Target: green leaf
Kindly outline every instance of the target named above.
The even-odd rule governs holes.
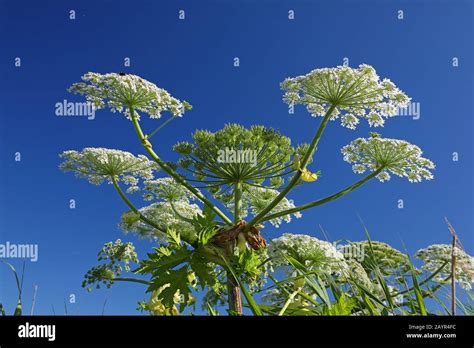
[[[171,269],[189,260],[193,252],[184,248],[173,250],[174,251],[170,254],[166,252],[160,248],[161,249],[155,249],[157,253],[153,254],[149,254],[150,259],[143,262],[141,267],[136,272],[142,274],[151,273],[156,277],[170,269]]]
[[[208,315],[210,316],[217,316],[220,314],[208,303],[207,304]]]
[[[17,303],[17,305],[15,309],[14,316],[21,316],[22,314],[22,303],[20,298]]]
[[[352,311],[356,306],[356,300],[353,298],[346,298],[345,294],[343,293],[342,292],[339,298],[330,308],[326,307],[324,309],[324,314],[333,316],[334,315],[350,315]]]
[[[217,232],[217,222],[215,221],[216,215],[212,209],[206,205],[205,205],[203,209],[203,214],[197,214],[193,219],[193,224],[197,233],[198,245],[206,245]]]
[[[376,308],[375,306],[367,295],[368,294],[363,294],[362,299],[363,297],[364,302],[367,306],[371,315],[378,316],[380,315],[380,313]]]
[[[215,272],[215,268],[202,257],[195,253],[194,252],[189,263],[193,272],[194,272],[198,280],[198,284],[203,290],[206,286],[210,288],[214,286],[217,280],[217,276]]]
[[[297,260],[291,256],[283,254],[287,261],[304,276],[307,283],[316,293],[324,302],[328,307],[331,307],[331,302],[328,294],[321,280],[314,277],[308,274],[307,269],[304,265]]]
[[[173,228],[167,228],[167,233],[168,241],[171,247],[174,248],[178,249],[181,248],[181,238],[179,232],[177,232],[177,230]]]
[[[7,262],[2,260],[2,262],[8,266],[14,274],[17,287],[18,291],[18,300],[17,305],[15,309],[14,316],[18,316],[22,315],[22,285],[24,273],[24,270],[25,264],[23,264],[23,270],[21,280],[20,279],[16,270],[11,264]],[[1,312],[2,310],[2,315],[4,315],[4,309],[2,305]]]
[[[258,276],[261,272],[259,266],[261,262],[258,254],[251,249],[247,249],[242,253],[240,253],[238,261],[239,261],[239,269],[240,273],[244,273],[250,276],[250,277],[254,277]]]
[[[409,263],[411,271],[413,285],[415,293],[416,298],[421,315],[426,316],[427,312],[422,293],[421,289],[418,282],[417,277],[415,273],[414,267],[410,259]]]
[[[188,276],[188,267],[187,265],[175,270],[171,270],[164,272],[160,274],[152,280],[152,284],[147,291],[150,292],[156,290],[162,289],[159,295],[159,298],[165,307],[170,308],[176,304],[175,296],[179,289],[179,294],[184,297],[185,301],[188,299],[191,292],[189,285]]]

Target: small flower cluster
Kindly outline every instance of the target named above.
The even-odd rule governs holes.
[[[435,272],[446,262],[447,262],[442,271],[435,276],[435,281],[442,281],[447,279],[451,273],[451,263],[453,250],[451,245],[443,244],[435,244],[423,249],[421,249],[416,252],[415,257],[422,260],[424,262],[423,269],[430,272]],[[474,258],[462,250],[455,246],[454,253],[456,258],[455,269],[455,276],[456,280],[463,289],[470,290],[472,289],[472,283],[474,283]]]
[[[196,239],[196,233],[192,224],[188,221],[198,214],[202,213],[200,208],[195,204],[191,204],[184,201],[178,201],[174,202],[158,202],[139,209],[140,214],[152,221],[161,228],[166,231],[168,229],[175,229],[182,236],[184,240],[189,241]],[[133,232],[145,237],[149,237],[157,239],[164,239],[167,237],[164,233],[152,228],[147,224],[138,219],[130,219],[126,212],[122,217],[119,227],[125,232]]]
[[[381,80],[372,66],[364,64],[355,69],[345,66],[340,66],[333,68],[316,69],[305,75],[286,79],[282,82],[281,87],[285,92],[283,100],[289,105],[304,104],[312,116],[324,116],[332,106],[335,107],[330,120],[341,119],[341,125],[350,129],[355,129],[361,118],[365,118],[371,127],[383,126],[386,118],[397,115],[398,109],[407,107],[410,99],[388,79]]]
[[[376,177],[382,182],[390,180],[390,172],[400,177],[405,177],[411,182],[419,182],[423,179],[430,180],[433,176],[430,170],[436,168],[433,162],[421,156],[423,152],[418,146],[409,143],[403,140],[382,138],[376,133],[371,133],[370,138],[358,138],[342,148],[341,151],[344,156],[343,160],[353,165],[352,168],[355,173],[363,173],[367,170],[373,172],[380,168],[384,168]]]
[[[151,161],[145,156],[141,155],[135,156],[131,153],[118,150],[102,148],[85,148],[81,151],[77,151],[71,150],[63,152],[60,157],[66,160],[60,165],[60,169],[66,172],[73,171],[78,177],[87,179],[90,183],[98,185],[103,183],[105,179],[110,183],[114,178],[117,182],[121,181],[128,185],[135,186],[138,184],[138,177],[147,180],[153,179],[153,172],[158,170],[159,166],[155,163]]]
[[[246,217],[249,213],[256,215],[261,211],[268,206],[279,193],[278,190],[261,187],[246,185],[242,195],[242,217]],[[295,207],[293,200],[283,198],[270,212],[270,214],[281,212]],[[284,222],[290,223],[292,219],[291,215],[285,215],[268,221],[277,228]],[[227,205],[232,210],[234,206],[234,202],[232,199]],[[299,218],[303,215],[299,212],[297,212],[292,215],[296,218]]]
[[[177,116],[182,116],[185,111],[192,107],[186,102],[183,102],[173,97],[165,90],[158,87],[154,84],[136,75],[120,73],[111,73],[103,74],[90,72],[81,77],[84,82],[74,83],[69,90],[71,92],[85,95],[87,100],[98,109],[108,107],[113,112],[123,113],[130,120],[129,107],[147,114],[153,119],[160,118],[162,112],[168,111]]]
[[[98,254],[98,261],[104,261],[108,263],[102,264],[91,269],[86,273],[85,278],[82,284],[82,287],[86,287],[89,285],[96,284],[96,288],[100,288],[100,283],[104,284],[109,289],[114,282],[114,278],[119,277],[123,271],[128,272],[130,271],[130,262],[138,264],[139,263],[138,256],[132,243],[129,242],[125,244],[119,239],[114,242],[107,242]]]

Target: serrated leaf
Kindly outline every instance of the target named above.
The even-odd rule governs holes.
[[[193,272],[194,272],[198,280],[198,285],[203,289],[207,286],[211,288],[216,284],[217,278],[214,267],[209,263],[207,263],[205,259],[201,257],[197,254],[193,254],[189,263]]]
[[[145,260],[142,265],[137,271],[138,273],[143,274],[150,273],[154,275],[155,277],[189,260],[193,252],[184,248],[174,250],[171,254],[167,255],[157,251],[149,260]]]
[[[185,300],[188,299],[191,292],[188,279],[188,266],[186,265],[176,270],[171,270],[164,272],[160,274],[152,280],[152,284],[147,291],[149,292],[157,290],[162,289],[158,297],[165,307],[170,308],[176,304],[176,295],[178,291],[180,295],[184,297]]]

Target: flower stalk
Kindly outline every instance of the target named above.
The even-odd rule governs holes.
[[[303,211],[304,210],[327,203],[343,196],[353,191],[367,182],[378,175],[383,169],[381,166],[380,168],[363,178],[355,183],[332,195],[326,197],[303,205],[297,206],[294,208],[283,211],[273,214],[266,216],[259,221],[261,222],[266,221],[280,217],[285,215]]]
[[[191,193],[208,206],[226,223],[230,225],[232,224],[232,221],[217,207],[211,202],[200,192],[196,188],[189,184],[177,173],[156,154],[144,133],[140,125],[135,112],[133,108],[129,107],[130,116],[136,132],[145,149],[155,162],[166,172],[174,179],[180,184],[187,188]]]
[[[272,202],[264,209],[253,218],[247,225],[245,230],[247,231],[253,226],[263,221],[263,219],[267,213],[269,213],[280,201],[284,199],[287,195],[294,187],[298,183],[303,171],[306,167],[310,159],[313,155],[317,149],[319,141],[335,107],[333,104],[328,110],[325,115],[313,139],[304,156],[301,161],[300,170],[295,173],[291,180],[288,184]]]
[[[139,219],[145,223],[158,230],[162,232],[166,232],[164,229],[159,226],[149,219],[144,216],[140,212],[133,204],[128,198],[118,184],[116,178],[112,176],[112,182],[114,187],[119,195],[128,207],[135,213],[139,215]]]

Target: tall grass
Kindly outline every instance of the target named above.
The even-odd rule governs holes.
[[[22,314],[22,297],[23,283],[24,275],[25,263],[23,263],[23,267],[22,272],[20,278],[14,266],[7,262],[2,260],[1,262],[8,266],[9,268],[12,272],[14,276],[18,292],[18,298],[16,306],[13,315],[16,316],[21,316]],[[6,316],[6,312],[5,308],[1,302],[0,305],[0,313],[2,316]]]

